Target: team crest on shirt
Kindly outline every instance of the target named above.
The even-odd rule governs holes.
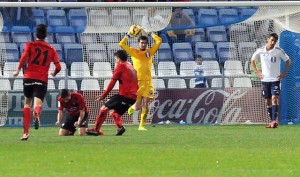
[[[149,91],[149,95],[153,95],[153,91],[151,91],[153,90]]]
[[[150,53],[148,52],[146,52],[146,57],[149,58],[150,57]]]

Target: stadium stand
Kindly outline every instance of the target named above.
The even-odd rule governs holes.
[[[208,60],[217,60],[216,52],[214,46],[215,45],[211,42],[197,42],[195,45],[195,55],[201,55],[203,60],[203,61]]]
[[[218,42],[225,42],[229,41],[227,39],[227,34],[225,26],[218,26],[216,27],[211,27],[207,28],[207,32],[208,40],[209,42],[213,42],[215,46]]]
[[[223,86],[223,78],[213,78],[212,80],[211,87],[214,88],[222,88]],[[224,78],[224,82],[225,86],[224,88],[232,87],[231,86],[228,78]]]
[[[198,11],[197,22],[198,20],[198,25],[206,26],[210,26],[219,24],[219,21],[217,11],[216,9],[212,9],[200,8]]]
[[[71,67],[71,77],[76,78],[85,77],[89,77],[91,76],[88,64],[87,62],[72,62]]]
[[[103,89],[106,90],[109,83],[110,83],[110,78],[109,80],[108,79],[104,80],[104,82],[103,87],[104,85]],[[119,88],[119,83],[118,80],[113,88],[113,90],[118,90]]]
[[[158,51],[158,62],[173,61],[172,53],[171,48],[169,44],[170,43],[162,43],[160,46],[159,50]]]
[[[5,43],[4,46],[5,44],[5,49],[0,49],[2,50],[1,54],[5,56],[2,58],[5,58],[7,62],[18,62],[19,60],[19,51],[18,47],[16,43]]]
[[[128,9],[114,9],[111,11],[111,15],[112,25],[116,27],[125,26],[127,26],[127,24],[132,24],[131,19],[130,13]]]
[[[223,8],[225,9],[221,9],[218,11],[219,17],[219,19],[222,24],[230,24],[237,23],[240,19],[239,14],[238,16],[238,11],[236,9],[232,8]]]
[[[163,79],[154,79],[152,80],[153,82],[154,88],[157,89],[165,89],[166,87]]]
[[[180,63],[180,75],[183,76],[195,76],[194,71],[195,66],[195,62],[193,61],[184,61]]]
[[[76,91],[78,90],[78,86],[77,85],[76,80],[72,79],[68,79],[67,81],[67,85],[65,85],[66,81],[63,79],[61,80],[59,80],[58,87],[58,89],[61,89],[66,88],[71,89]]]
[[[95,62],[93,68],[93,76],[98,78],[103,77],[108,77],[108,78],[112,77],[112,73],[111,64],[110,62]]]
[[[63,47],[64,45],[64,50],[65,62],[67,66],[67,67],[71,65],[72,62],[82,62],[83,60],[83,48],[82,44],[73,44],[69,43],[71,44],[64,44]]]
[[[190,43],[186,42],[181,42],[183,43],[173,43],[172,50],[173,48],[173,54],[175,63],[179,63],[183,61],[194,61],[194,57],[192,48]]]
[[[31,30],[29,26],[14,26],[11,28],[12,34],[11,32],[12,38],[12,42],[16,43],[18,46],[22,43],[26,43],[27,42],[32,41],[32,35]]]
[[[257,47],[257,44],[254,42],[242,42],[238,44],[238,50],[240,55],[240,59],[243,63],[244,62],[251,59],[251,58]]]
[[[70,24],[75,30],[76,33],[80,33],[83,32],[87,24],[87,17],[86,10],[83,8],[79,9],[70,9],[68,15],[68,20]]]
[[[176,67],[174,62],[159,62],[158,65],[158,76],[177,76]]]
[[[219,63],[223,63],[227,60],[230,59],[237,60],[238,57],[236,48],[234,43],[232,42],[220,42],[218,43],[217,44],[217,51],[218,59]]]
[[[224,67],[224,72],[225,76],[236,76],[234,77],[244,76],[244,68],[243,70],[242,62],[237,60],[227,60],[226,62],[225,60]]]
[[[81,83],[81,89],[79,90],[100,90],[100,88],[98,80],[94,79],[83,79]]]
[[[11,90],[11,85],[9,80],[7,79],[0,79],[1,84],[0,85],[0,91],[4,91]]]
[[[252,87],[251,79],[249,78],[243,77],[245,78],[234,78],[233,83],[233,87]]]
[[[184,79],[176,78],[172,79],[168,79],[168,88],[187,88],[186,84]]]
[[[58,26],[57,25],[56,30],[55,36],[57,43],[63,44],[61,45],[68,43],[75,43],[77,42],[74,28],[70,26]]]
[[[19,62],[6,62],[4,63],[3,76],[8,78],[11,77],[12,77],[12,73],[16,70],[17,67],[18,69]],[[23,76],[23,72],[20,72],[18,77],[22,77]]]
[[[100,62],[104,62],[109,60],[107,58],[107,53],[106,46],[102,43],[98,43],[100,44],[87,44],[86,47],[86,53],[88,57],[88,63]]]
[[[60,9],[50,9],[48,10],[47,11],[47,16],[46,16],[47,18],[48,26],[52,27],[54,29],[58,26],[66,26],[68,25],[67,22],[66,14],[64,10]]]

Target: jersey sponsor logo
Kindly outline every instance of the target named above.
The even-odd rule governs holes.
[[[38,85],[44,85],[42,83],[38,82],[33,82],[31,83],[24,83],[25,86]]]

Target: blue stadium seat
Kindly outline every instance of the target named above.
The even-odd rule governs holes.
[[[244,8],[240,10],[240,16],[241,20],[245,20],[252,16],[257,10],[256,8]]]
[[[61,62],[64,62],[65,60],[63,54],[63,52],[61,44],[51,44],[51,46],[53,46],[57,52],[59,58]]]
[[[184,10],[183,8],[183,13],[187,14],[193,21],[196,25],[196,19],[194,13],[192,9],[187,9],[186,7]]]
[[[7,43],[11,42],[10,36],[9,32],[0,32],[0,43]]]
[[[35,22],[37,23],[35,24],[47,24],[46,19],[44,13],[45,12],[41,9],[32,9],[33,14]]]
[[[239,12],[235,9],[231,8],[227,8],[223,9],[220,9],[219,12],[219,18],[220,22],[224,25],[228,25],[230,24],[239,22],[240,20],[238,13]]]
[[[158,62],[165,61],[173,61],[172,53],[169,43],[162,43],[160,46],[159,50],[158,48]]]
[[[80,44],[64,44],[64,50],[65,62],[68,68],[72,62],[83,62],[83,46]]]
[[[199,25],[207,27],[207,26],[211,26],[219,24],[219,22],[218,17],[216,9],[208,9],[202,8],[198,10],[198,23]]]
[[[60,9],[60,10],[53,9],[49,9],[47,12],[47,18],[48,26],[50,26],[54,28],[57,26],[66,26],[68,25],[67,22],[65,11]]]
[[[216,53],[214,46],[215,45],[211,42],[197,42],[195,45],[195,54],[197,55],[201,55],[203,60],[203,61],[208,60],[217,60]]]
[[[3,51],[2,54],[3,56],[4,54],[4,60],[6,60],[8,62],[19,62],[19,57],[20,59],[18,47],[16,43],[6,43],[4,44],[5,48],[0,49]]]
[[[22,43],[24,43],[32,41],[32,37],[31,30],[29,26],[14,26],[11,28],[12,32],[12,42],[16,43],[18,46]]]
[[[161,39],[162,37],[163,43],[168,43],[169,42],[168,38],[166,34],[160,34]]]
[[[206,37],[205,33],[204,28],[196,28],[195,31],[195,35],[193,37],[193,46],[194,46],[196,42],[206,42]]]
[[[83,8],[79,9],[70,9],[68,15],[68,19],[71,27],[72,26],[74,28],[76,33],[80,33],[83,32],[87,24],[87,17],[86,10]]]
[[[220,42],[218,43],[217,44],[217,52],[219,60],[219,63],[225,63],[225,60],[226,62],[229,58],[232,59],[237,60],[237,52],[235,46],[236,45],[232,42]]]
[[[57,26],[56,29],[55,37],[58,44],[59,43],[63,44],[68,43],[77,43],[75,32],[74,28],[70,26]]]
[[[173,43],[173,54],[175,63],[179,63],[183,61],[194,61],[194,57],[192,48],[190,43],[186,42],[184,43]]]
[[[216,46],[216,43],[221,42],[225,42],[229,41],[227,39],[227,33],[225,27],[226,26],[217,26],[215,27],[211,27],[207,28],[207,32],[208,42],[213,42]]]

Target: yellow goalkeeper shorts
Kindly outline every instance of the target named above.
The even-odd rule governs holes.
[[[139,85],[138,93],[138,97],[145,97],[153,99],[154,97],[154,89],[152,81],[138,81],[138,87]]]

